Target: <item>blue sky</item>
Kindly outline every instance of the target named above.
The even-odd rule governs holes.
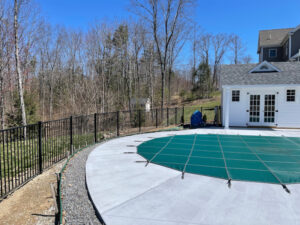
[[[195,20],[202,28],[209,32],[216,33],[220,32],[231,33],[235,33],[241,36],[247,47],[248,52],[256,61],[258,57],[256,53],[257,46],[258,31],[264,29],[269,29],[295,27],[300,24],[300,19],[299,15],[300,7],[300,0],[207,0],[198,0],[195,12]],[[90,23],[101,20],[115,21],[125,19],[133,15],[128,11],[130,0],[35,0],[41,6],[42,14],[52,24],[59,24],[76,29],[86,30]]]

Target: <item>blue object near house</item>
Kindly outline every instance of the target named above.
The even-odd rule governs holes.
[[[200,127],[204,125],[204,122],[202,118],[202,113],[199,111],[197,110],[192,114],[191,119],[191,128],[193,128]]]

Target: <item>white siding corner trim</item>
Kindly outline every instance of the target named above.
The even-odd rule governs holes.
[[[229,129],[229,125],[230,113],[230,103],[231,97],[230,88],[226,88],[225,91],[225,97],[226,101],[225,108],[225,129]]]

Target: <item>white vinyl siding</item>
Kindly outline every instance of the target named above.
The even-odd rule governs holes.
[[[259,94],[262,101],[264,101],[266,95],[275,95],[276,99],[276,111],[275,115],[274,126],[286,128],[300,128],[300,104],[299,99],[300,89],[300,85],[247,85],[242,85],[238,87],[240,94],[240,102],[235,102],[229,101],[229,126],[252,126],[249,116],[250,102],[250,95],[254,95]],[[287,102],[287,90],[295,90],[295,102]],[[260,121],[259,126],[269,126],[271,125],[264,122],[266,121],[261,118]],[[223,85],[223,92],[222,105],[224,106],[226,103],[224,92],[225,88]],[[233,90],[237,90],[237,86],[225,86],[230,88],[230,93]],[[223,112],[222,118],[224,122],[225,117]],[[263,108],[260,110],[264,110]],[[263,111],[260,112],[263,113]]]

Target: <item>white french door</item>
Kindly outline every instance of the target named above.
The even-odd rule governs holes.
[[[275,126],[276,122],[276,95],[274,94],[268,94],[264,95],[264,100],[263,117],[263,125],[268,126]]]
[[[272,93],[268,94],[250,94],[249,103],[249,110],[246,111],[249,112],[249,120],[248,125],[253,126],[276,126],[276,94]]]

